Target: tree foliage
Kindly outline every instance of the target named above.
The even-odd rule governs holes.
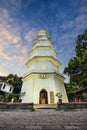
[[[64,69],[64,73],[69,75],[70,77],[70,82],[74,83],[80,87],[82,87],[87,86],[87,29],[82,35],[78,35],[76,43],[76,49],[75,47],[76,56],[72,59],[70,59],[70,60],[67,67]]]
[[[9,102],[11,102],[12,98],[14,98],[14,102],[17,102],[19,98],[19,96],[20,95],[11,93],[7,93],[6,92],[5,97],[8,101]]]
[[[19,77],[15,74],[10,74],[6,76],[0,76],[0,80],[5,81],[14,86],[14,89],[13,93],[20,93],[22,85],[22,77]]]
[[[8,83],[12,84],[14,86],[14,90],[13,93],[20,93],[22,85],[22,77],[18,77],[17,75],[9,74],[7,77],[7,79]]]
[[[69,101],[73,101],[74,99],[75,94],[74,93],[77,89],[77,87],[75,86],[71,86],[73,85],[69,83],[65,84],[67,83],[63,84],[65,85],[65,87]]]

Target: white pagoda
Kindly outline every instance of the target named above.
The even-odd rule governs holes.
[[[33,45],[32,50],[30,53],[30,57],[26,65],[28,68],[29,72],[28,74],[24,76],[23,80],[23,84],[22,88],[21,93],[25,93],[24,94],[22,97],[22,103],[29,103],[33,102],[35,104],[54,104],[58,102],[58,97],[56,95],[57,93],[61,93],[62,95],[62,101],[65,103],[69,102],[68,101],[67,96],[64,85],[64,80],[65,80],[62,74],[59,73],[59,69],[61,65],[57,58],[57,53],[56,53],[53,45],[48,32],[45,30],[40,30],[37,35],[36,40],[35,40]]]

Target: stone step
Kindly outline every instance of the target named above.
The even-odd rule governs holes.
[[[59,125],[58,127],[58,125],[54,126],[50,125],[51,126],[41,126],[37,125],[39,126],[27,126],[26,129],[30,130],[28,129],[39,130],[64,130],[64,128],[63,127]],[[73,130],[74,130],[74,129],[73,128]]]
[[[55,109],[56,108],[56,104],[34,104],[34,109]]]

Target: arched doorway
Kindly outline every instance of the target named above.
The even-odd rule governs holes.
[[[48,95],[46,90],[44,89],[40,91],[40,96],[39,103],[42,104],[48,104]]]

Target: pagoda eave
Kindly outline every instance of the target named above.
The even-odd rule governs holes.
[[[47,78],[50,77],[50,76],[53,77],[57,78],[58,76],[63,80],[65,80],[65,78],[62,74],[55,72],[31,72],[27,74],[22,78],[24,79],[29,76],[32,76],[33,74],[33,79],[35,74],[35,78],[37,73],[37,75],[41,75],[40,74],[44,75],[46,74],[47,75],[48,73],[49,76]],[[37,76],[37,78],[38,77],[40,76]],[[50,75],[52,75],[54,76],[52,76]]]
[[[58,67],[62,66],[61,65],[61,63],[56,59],[52,56],[36,56],[34,57],[27,62],[26,65],[28,67],[32,64],[37,61],[41,62],[42,61],[49,61],[56,65]]]
[[[56,57],[58,55],[53,49],[51,46],[38,46],[30,52],[30,56],[35,52],[40,49],[41,50],[47,49],[50,50]]]

